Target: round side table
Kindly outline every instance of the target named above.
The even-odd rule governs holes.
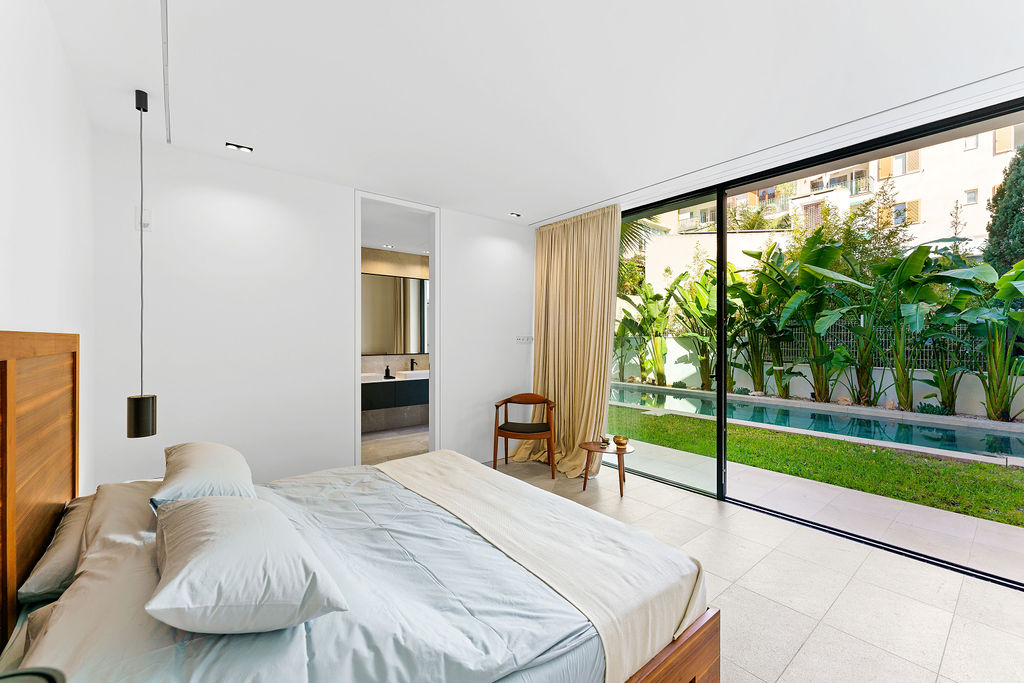
[[[585,471],[583,490],[586,490],[589,473],[592,457],[595,454],[615,454],[617,457],[620,498],[623,494],[625,474],[623,456],[634,452],[634,447],[629,444],[621,448],[616,447],[614,443],[604,446],[598,441],[582,442],[579,447],[587,452],[586,458]]]

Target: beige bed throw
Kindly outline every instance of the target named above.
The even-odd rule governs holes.
[[[407,488],[449,511],[579,609],[594,625],[603,643],[606,661],[606,683],[624,682],[705,612],[708,605],[700,563],[644,533],[580,505],[493,470],[453,451],[442,450],[382,463],[375,467]],[[532,512],[522,517],[523,508]]]

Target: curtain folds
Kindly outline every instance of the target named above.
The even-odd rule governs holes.
[[[605,427],[609,396],[610,368],[614,329],[621,214],[619,205],[614,205],[541,227],[536,236],[533,390],[555,401],[555,445],[557,470],[571,477],[580,476],[585,462],[585,453],[577,447],[580,442],[597,439]],[[514,460],[546,460],[546,445],[541,442],[523,442],[515,452]],[[544,421],[543,410],[542,406],[534,411],[533,421]],[[596,473],[601,466],[592,462],[591,472]]]

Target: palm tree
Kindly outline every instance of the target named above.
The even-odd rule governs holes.
[[[657,217],[651,217],[625,221],[621,222],[619,249],[619,276],[620,282],[625,274],[625,263],[633,254],[643,251],[652,232],[658,228]]]

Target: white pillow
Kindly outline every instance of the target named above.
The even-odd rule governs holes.
[[[243,455],[229,446],[211,442],[189,442],[165,448],[165,474],[163,483],[150,500],[154,509],[169,501],[214,496],[237,496],[256,498],[251,472]]]
[[[18,590],[18,601],[29,602],[56,599],[70,586],[79,562],[81,552],[84,529],[93,504],[94,494],[74,499],[67,504],[50,543],[24,583]]]
[[[348,610],[347,604],[325,567],[284,514],[272,504],[258,498],[208,497],[165,503],[158,510],[156,543],[160,582],[145,608],[152,617],[177,628],[192,632],[221,634],[263,632],[294,626],[330,612]]]

